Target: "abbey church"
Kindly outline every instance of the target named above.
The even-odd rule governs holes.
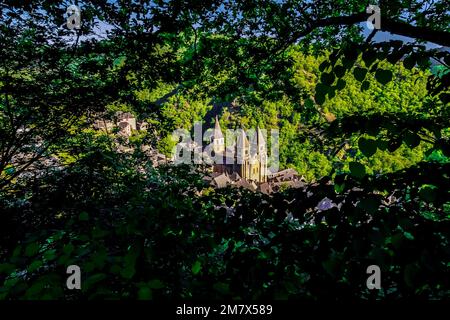
[[[225,143],[225,139],[223,134],[217,116],[215,122],[215,126],[211,138],[215,160],[219,159],[222,161],[216,161],[213,166],[213,171],[218,174],[228,174],[229,176],[236,175],[245,180],[261,184],[266,182],[268,174],[267,167],[267,146],[262,131],[258,128],[254,134],[247,136],[247,133],[242,129],[237,132],[237,136],[232,146],[227,147]]]

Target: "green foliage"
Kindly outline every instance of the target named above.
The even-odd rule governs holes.
[[[90,207],[88,211],[68,205],[75,194],[66,193],[63,200],[57,193],[46,195],[54,205],[46,211],[50,216],[59,211],[66,212],[62,224],[44,232],[35,232],[25,239],[25,256],[18,253],[3,255],[0,273],[3,282],[0,292],[2,299],[79,299],[118,299],[196,298],[215,299],[233,298],[250,299],[267,299],[285,297],[310,300],[355,298],[360,299],[448,298],[448,258],[448,240],[445,235],[450,221],[443,210],[446,191],[437,189],[432,184],[450,183],[436,168],[428,168],[438,175],[423,175],[419,193],[414,195],[402,180],[403,175],[392,175],[375,182],[360,174],[361,165],[351,162],[351,176],[344,177],[346,186],[337,194],[333,185],[320,184],[286,192],[271,197],[238,189],[219,190],[206,192],[200,178],[187,167],[169,167],[147,172],[147,178],[137,177],[128,183],[126,189],[107,198],[95,196],[107,181],[91,182],[85,187],[91,187]],[[61,289],[68,264],[79,264],[83,274],[82,292]],[[378,264],[383,272],[383,289],[374,293],[367,290],[365,269],[372,264]],[[377,185],[396,191],[397,200],[409,194],[409,199],[400,206],[388,199],[389,191],[375,189],[370,193],[361,194],[357,186],[373,187]],[[316,207],[325,195],[333,202],[341,205],[323,211]],[[425,218],[412,212],[425,205],[430,213]],[[39,210],[40,199],[35,197],[31,202],[32,210]],[[72,189],[73,180],[61,175],[67,189]],[[125,202],[120,207],[114,206],[115,198]],[[353,175],[365,181],[360,183],[352,179]],[[144,185],[152,186],[148,191],[142,192]]]
[[[360,150],[366,157],[370,157],[376,153],[377,151],[377,141],[374,139],[369,139],[362,137],[358,140],[358,146]]]
[[[213,299],[217,300],[266,299],[449,299],[449,243],[448,236],[450,212],[449,52],[419,44],[428,41],[448,47],[449,4],[439,0],[423,9],[421,2],[384,2],[382,30],[416,38],[417,42],[388,41],[374,42],[365,36],[359,23],[366,21],[366,3],[359,1],[232,1],[180,2],[142,1],[140,6],[118,1],[113,6],[95,1],[83,2],[83,25],[74,44],[67,44],[74,34],[62,27],[65,2],[12,2],[0,9],[0,61],[0,299]],[[140,147],[148,143],[169,156],[176,142],[170,138],[174,128],[191,129],[194,122],[217,115],[223,127],[280,129],[280,168],[293,167],[311,183],[299,189],[281,188],[282,192],[270,196],[241,189],[215,189],[206,186],[195,168],[167,166],[153,168]],[[117,111],[129,111],[149,124],[148,132],[136,132],[129,139],[88,129],[99,115],[110,116]],[[67,265],[80,264],[83,274],[82,291],[64,289]],[[375,263],[382,271],[382,290],[367,290],[365,269]],[[103,37],[94,34],[99,22],[115,27]],[[129,147],[131,152],[119,152],[119,147]]]
[[[157,146],[158,150],[163,154],[169,157],[173,156],[173,151],[176,146],[177,142],[174,138],[173,140],[172,134],[168,135],[162,139],[158,141]]]

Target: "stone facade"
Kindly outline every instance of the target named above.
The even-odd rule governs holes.
[[[266,142],[260,129],[256,130],[253,135],[249,135],[243,130],[238,131],[236,140],[232,147],[227,147],[224,136],[220,127],[218,120],[216,116],[215,126],[211,138],[212,149],[214,153],[213,157],[216,162],[213,166],[211,175],[205,176],[204,180],[212,186],[216,188],[235,187],[248,189],[252,191],[257,191],[266,194],[270,194],[284,190],[286,188],[303,188],[306,184],[304,177],[299,175],[295,170],[290,168],[274,173],[269,173],[267,166],[267,151]],[[221,163],[217,163],[217,159],[222,159]]]
[[[128,112],[117,112],[115,116],[116,120],[115,122],[110,120],[103,119],[99,119],[95,121],[94,126],[95,129],[104,131],[107,133],[112,133],[116,127],[119,129],[118,133],[122,135],[127,137],[131,136],[132,132],[136,130],[146,131],[149,125],[145,122],[137,122],[136,118],[132,114]]]
[[[257,183],[263,183],[267,181],[268,172],[267,167],[267,151],[266,142],[260,129],[258,129],[249,141],[246,132],[243,130],[238,131],[236,140],[233,146],[227,148],[225,140],[218,120],[216,116],[215,127],[211,138],[211,142],[213,146],[214,156],[216,162],[213,166],[213,172],[223,174],[225,173],[229,175],[236,174],[245,180]],[[218,159],[222,159],[219,163]]]

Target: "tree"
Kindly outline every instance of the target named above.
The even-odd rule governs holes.
[[[423,40],[448,46],[449,16],[445,1],[382,1],[382,30],[415,38],[415,42],[374,41],[377,30],[368,35],[363,30],[368,1],[139,1],[97,1],[78,1],[84,18],[81,29],[74,33],[64,28],[65,1],[31,1],[1,3],[0,56],[0,187],[0,299],[154,298],[260,299],[279,298],[306,299],[441,299],[449,297],[449,193],[448,52],[427,47]],[[160,133],[159,147],[169,149],[171,144],[163,135],[176,126],[188,126],[207,112],[210,101],[229,105],[221,120],[230,124],[281,126],[283,143],[293,145],[281,151],[284,164],[305,168],[316,181],[297,189],[287,189],[271,196],[235,188],[215,190],[207,186],[194,167],[185,166],[152,167],[140,150],[117,152],[115,137],[87,129],[96,114],[124,106],[144,116]],[[79,263],[85,277],[81,292],[66,292],[60,287],[68,265]],[[369,265],[378,265],[383,273],[382,291],[368,291],[364,272]],[[37,171],[38,160],[59,154],[56,171],[45,164],[46,175]],[[349,96],[377,107],[357,112],[348,100]],[[407,166],[392,160],[400,150],[409,158]],[[428,73],[430,59],[442,65],[440,72]],[[427,158],[419,162],[416,151],[428,145]],[[39,179],[27,179],[26,170],[39,174]],[[391,161],[395,172],[385,172],[384,166]],[[139,145],[143,139],[140,135],[129,142]],[[407,90],[414,91],[406,98],[397,93]],[[340,155],[346,161],[329,162]]]

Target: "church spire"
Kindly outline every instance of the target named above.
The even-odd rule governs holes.
[[[225,144],[224,137],[221,130],[220,125],[218,118],[216,114],[215,121],[215,126],[211,139],[213,144],[213,148],[214,152],[219,153],[223,153],[225,150]]]
[[[215,121],[215,126],[213,134],[213,139],[222,139],[223,137],[222,130],[221,132],[220,124],[218,118],[218,117],[216,114]]]

